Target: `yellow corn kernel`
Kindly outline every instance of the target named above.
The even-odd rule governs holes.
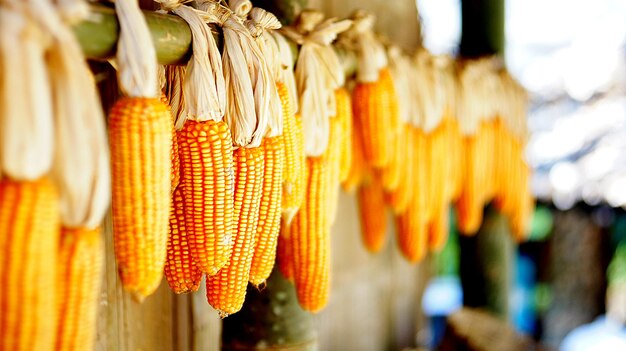
[[[166,261],[164,271],[166,279],[171,290],[178,294],[197,291],[202,278],[202,272],[193,260],[189,247],[188,236],[185,223],[185,212],[183,191],[181,187],[176,188],[172,196],[172,208],[170,213],[169,232]]]
[[[264,156],[264,170],[261,201],[259,211],[258,225],[256,231],[255,247],[250,270],[250,282],[256,286],[262,284],[269,276],[273,268],[276,255],[276,248],[280,229],[282,188],[283,180],[284,158],[284,145],[282,137],[272,137],[263,139],[262,145]]]
[[[378,180],[374,177],[370,177],[369,181],[365,182],[359,187],[358,194],[358,203],[360,216],[361,230],[361,236],[367,250],[373,253],[379,252],[384,247],[386,240],[386,214],[382,186]]]
[[[99,228],[94,229],[78,228],[62,228],[58,258],[57,287],[57,300],[58,318],[56,344],[55,350],[67,350],[92,349],[95,341],[100,290],[104,268],[104,242]]]
[[[309,157],[306,164],[307,176],[306,200],[302,207],[292,221],[288,239],[290,243],[291,253],[293,261],[293,273],[295,286],[299,302],[303,309],[313,312],[317,312],[326,306],[330,292],[330,229],[327,206],[328,202],[328,168],[327,161],[323,155],[319,157]]]
[[[57,257],[59,238],[59,207],[56,189],[48,179],[43,178],[39,180],[18,182],[4,178],[0,182],[0,256],[2,260],[0,267],[0,281],[4,285],[0,292],[0,350],[54,350],[57,319],[56,296]]]
[[[264,162],[262,146],[255,148],[239,148],[234,151],[234,173],[235,177],[234,210],[236,229],[231,259],[217,274],[207,278],[206,282],[208,303],[219,312],[222,317],[238,312],[241,308],[245,299],[247,285],[249,280],[250,270],[254,250],[256,233],[263,181]]]
[[[282,137],[284,141],[285,156],[283,176],[282,207],[283,218],[289,223],[304,201],[305,175],[305,164],[304,141],[302,118],[293,112],[293,105],[290,99],[288,91],[285,85],[281,83],[277,83],[277,87],[282,105],[283,121],[283,133]]]
[[[156,290],[162,278],[166,250],[169,212],[170,208],[172,123],[169,109],[158,98],[132,98],[124,97],[116,102],[109,115],[109,136],[111,155],[112,181],[112,203],[115,253],[122,284],[137,300],[141,300]]]
[[[179,149],[181,160],[181,184],[184,198],[185,218],[185,226],[191,255],[194,261],[202,271],[208,275],[215,275],[228,261],[230,256],[234,222],[233,197],[233,153],[232,140],[228,126],[225,122],[187,120],[179,134]]]

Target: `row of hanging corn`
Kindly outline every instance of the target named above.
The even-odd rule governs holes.
[[[321,12],[305,10],[291,27],[283,27],[273,15],[245,1],[195,1],[193,9],[184,1],[157,1],[162,9],[184,19],[192,30],[193,54],[186,66],[158,67],[146,24],[134,0],[115,1],[121,29],[116,60],[123,97],[111,109],[108,120],[108,138],[93,78],[69,26],[84,17],[88,9],[82,0],[7,0],[0,3],[0,281],[12,289],[0,289],[0,350],[89,348],[93,341],[104,254],[100,226],[111,201],[115,255],[122,286],[139,301],[154,292],[164,275],[175,294],[196,291],[205,275],[208,301],[223,317],[241,310],[248,282],[261,288],[277,261],[281,272],[294,282],[301,307],[315,313],[327,304],[330,292],[330,230],[338,212],[338,188],[357,193],[362,222],[363,241],[368,250],[378,252],[386,242],[386,207],[394,214],[399,249],[412,263],[446,243],[449,207],[455,206],[461,231],[470,235],[478,230],[484,205],[492,201],[508,216],[517,239],[523,238],[533,203],[528,186],[529,170],[522,157],[526,134],[524,92],[494,59],[460,62],[420,50],[409,56],[393,45],[384,46],[372,30],[374,17],[359,10],[346,20],[325,19]],[[357,58],[356,74],[345,79],[345,62],[335,53],[340,49]],[[220,29],[224,39],[220,53],[208,23]],[[295,66],[289,41],[300,47]]]

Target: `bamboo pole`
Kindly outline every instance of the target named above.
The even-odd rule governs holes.
[[[119,22],[113,8],[100,5],[90,5],[90,12],[87,18],[73,27],[74,32],[85,55],[88,59],[101,60],[107,60],[115,57],[119,32]],[[181,65],[187,62],[191,54],[191,32],[187,23],[178,16],[158,13],[151,11],[142,11],[145,17],[153,39],[159,64],[168,65]],[[356,70],[356,57],[350,52],[339,49],[335,49],[344,62],[344,68],[346,76],[352,76]],[[292,48],[296,54],[293,58],[297,57],[298,46],[292,42]],[[213,34],[221,47],[221,35]],[[289,20],[288,15],[282,15],[284,19]]]

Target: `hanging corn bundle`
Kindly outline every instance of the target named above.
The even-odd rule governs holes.
[[[384,171],[389,164],[393,155],[396,151],[396,141],[393,137],[397,130],[398,120],[397,99],[383,46],[379,43],[373,32],[374,16],[362,10],[357,10],[351,17],[353,24],[349,31],[342,35],[341,43],[345,48],[355,51],[358,61],[356,78],[357,82],[352,93],[353,112],[355,116],[355,127],[359,129],[364,142],[363,149],[366,162],[373,168]],[[393,184],[382,184],[386,188],[391,188]]]
[[[343,140],[346,136],[346,132],[343,128],[346,120],[352,120],[349,94],[345,88],[339,88],[335,90],[336,111],[335,115],[330,118],[329,129],[329,141],[326,152],[328,156],[329,198],[328,208],[329,214],[329,226],[334,223],[337,215],[340,185],[340,178],[343,147],[344,147]]]
[[[198,2],[199,8],[207,13],[208,19],[222,27],[224,34],[224,49],[222,57],[228,101],[226,121],[232,132],[235,151],[233,157],[235,182],[234,210],[235,218],[233,248],[233,254],[229,262],[215,276],[207,278],[207,295],[209,303],[218,310],[222,317],[240,311],[244,301],[254,252],[260,204],[263,190],[264,154],[262,141],[268,130],[268,124],[277,120],[275,116],[280,116],[280,105],[276,91],[276,84],[260,48],[243,23],[252,6],[250,1],[230,1],[230,9],[213,2],[203,1]]]
[[[114,234],[114,243],[117,265],[124,288],[140,301],[155,291],[161,280],[165,261],[170,204],[171,168],[172,123],[169,111],[160,99],[160,94],[157,90],[157,76],[156,55],[147,25],[135,1],[116,1],[116,10],[120,19],[120,35],[117,54],[120,86],[125,96],[116,102],[109,114],[109,139],[110,143],[113,193],[112,202]]]
[[[80,343],[82,347],[89,347],[94,342],[96,302],[102,265],[101,246],[84,245],[80,253],[75,253],[72,248],[93,240],[102,240],[97,229],[94,235],[82,234],[87,228],[98,228],[109,205],[109,172],[103,116],[92,76],[83,58],[81,50],[68,24],[62,21],[69,17],[63,11],[75,11],[71,19],[79,20],[85,9],[83,2],[68,2],[61,10],[48,1],[28,3],[8,1],[0,5],[0,147],[0,255],[5,261],[0,267],[0,280],[12,288],[0,291],[0,349],[14,350],[31,349],[43,350],[62,349]],[[16,301],[27,301],[25,306]],[[68,235],[75,230],[78,235]]]
[[[180,268],[183,274],[178,280],[190,282],[184,285],[193,290],[197,289],[200,279],[194,265],[209,276],[215,275],[228,264],[232,251],[233,229],[235,218],[234,207],[232,140],[228,125],[223,120],[226,109],[226,98],[225,81],[222,74],[222,61],[210,30],[195,10],[187,6],[173,5],[171,11],[180,16],[191,26],[194,51],[192,57],[187,65],[182,86],[182,99],[185,113],[176,119],[181,167],[182,204],[184,216],[184,232],[190,255],[186,255],[182,245]],[[175,235],[174,223],[171,221],[171,236]]]
[[[263,284],[270,274],[274,266],[278,237],[280,230],[282,191],[283,187],[283,173],[285,166],[284,112],[282,110],[282,101],[279,96],[278,87],[279,83],[276,83],[276,89],[271,89],[269,93],[271,111],[267,134],[262,143],[262,147],[264,154],[264,166],[262,191],[258,222],[256,232],[254,253],[250,269],[250,282],[256,286]],[[279,58],[280,50],[274,38],[269,32],[280,28],[281,24],[274,15],[260,8],[253,8],[249,15],[250,19],[245,22],[246,26],[259,47],[273,79],[277,82],[283,72]],[[292,110],[286,112],[292,115]]]
[[[329,138],[330,130],[330,116],[336,116],[335,91],[343,82],[343,73],[337,57],[330,45],[338,33],[347,29],[352,22],[346,20],[337,22],[333,19],[325,20],[320,12],[307,10],[300,14],[294,27],[283,28],[283,33],[301,46],[295,72],[301,113],[304,127],[305,152],[307,156],[306,167],[306,200],[291,223],[290,228],[283,230],[289,253],[292,262],[284,267],[291,267],[299,303],[304,309],[314,312],[321,310],[328,302],[330,286],[330,214],[328,210],[332,194],[331,187]]]

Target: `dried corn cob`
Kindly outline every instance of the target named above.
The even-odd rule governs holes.
[[[383,188],[379,181],[370,175],[370,179],[360,186],[358,192],[358,201],[361,224],[361,236],[366,248],[373,253],[379,252],[384,246],[386,239],[386,213],[384,210]]]
[[[6,288],[0,290],[0,350],[52,350],[54,346],[57,320],[56,292],[57,257],[59,238],[59,212],[57,192],[51,182],[44,178],[34,181],[17,182],[6,178],[0,181],[0,256],[2,260],[0,267],[0,280]]]
[[[379,83],[382,108],[385,113],[383,117],[386,123],[385,126],[388,130],[388,138],[389,146],[388,163],[386,167],[382,168],[382,186],[387,191],[395,190],[399,186],[401,169],[403,165],[404,160],[400,159],[400,154],[397,147],[404,147],[402,140],[402,132],[399,114],[398,100],[393,79],[390,69],[386,68],[380,71]]]
[[[234,210],[236,230],[230,261],[215,275],[207,278],[207,294],[208,302],[224,317],[237,312],[241,309],[245,298],[247,285],[250,273],[250,268],[254,252],[255,240],[263,181],[264,158],[262,147],[245,148],[241,147],[234,151],[234,169],[235,181]]]
[[[283,178],[284,176],[282,196],[282,212],[288,223],[289,223],[304,201],[304,190],[305,186],[304,181],[305,160],[304,147],[304,137],[302,127],[302,120],[300,116],[294,114],[288,91],[285,85],[281,83],[276,84],[282,104],[283,122],[283,136],[285,148],[285,156]]]
[[[67,350],[92,349],[95,341],[96,331],[96,320],[102,275],[104,270],[104,242],[99,228],[89,229],[82,228],[74,229],[62,228],[58,262],[57,299],[58,317],[56,345],[55,350]]]
[[[344,191],[350,193],[354,192],[361,183],[364,176],[365,171],[366,167],[365,160],[363,155],[362,140],[361,136],[360,131],[355,128],[352,135],[352,164],[351,164],[348,176],[341,184]]]
[[[413,203],[408,206],[407,211],[396,217],[396,226],[398,247],[405,258],[410,262],[414,263],[419,261],[425,257],[427,250],[428,242],[427,223],[423,212],[419,212],[419,206]]]
[[[350,94],[346,88],[340,88],[335,91],[336,108],[337,112],[336,116],[339,118],[342,133],[341,138],[340,174],[338,180],[342,183],[348,179],[352,164],[353,125],[352,106]]]
[[[439,210],[435,210],[428,224],[428,246],[431,251],[438,251],[442,249],[445,245],[448,238],[449,226],[449,207],[446,205]]]
[[[307,180],[306,201],[292,222],[288,239],[290,244],[293,261],[293,271],[294,281],[299,302],[303,309],[316,313],[327,305],[330,291],[330,227],[328,221],[328,211],[326,207],[328,203],[328,171],[327,160],[323,157],[307,157]]]
[[[356,122],[355,127],[359,129],[363,140],[363,153],[365,161],[370,167],[381,169],[387,166],[393,151],[391,147],[391,132],[387,126],[389,114],[389,111],[385,110],[387,107],[383,101],[388,94],[384,92],[385,86],[379,81],[371,83],[367,82],[359,82],[355,87],[352,93],[352,107]]]
[[[264,156],[264,168],[262,192],[259,213],[258,225],[256,230],[255,247],[250,270],[250,282],[256,286],[262,284],[269,276],[273,268],[276,255],[276,249],[278,237],[280,231],[281,211],[281,204],[284,162],[284,141],[282,137],[270,137],[263,140],[262,145]]]
[[[293,282],[294,273],[293,272],[293,261],[291,244],[290,235],[290,226],[283,223],[281,225],[281,231],[278,238],[277,251],[277,260],[278,267],[282,275],[287,279]]]
[[[415,169],[414,162],[416,162],[415,149],[414,134],[411,127],[406,125],[402,128],[404,136],[396,153],[401,161],[402,160],[399,174],[400,178],[397,188],[394,190],[389,192],[385,192],[385,201],[391,208],[395,214],[400,214],[404,212],[408,206],[413,192],[413,184]]]
[[[339,195],[340,181],[339,183],[340,171],[340,167],[342,148],[341,140],[343,133],[340,119],[338,117],[330,118],[329,141],[325,155],[327,161],[328,173],[328,189],[325,190],[329,192],[328,199],[329,225],[333,225],[337,214]]]
[[[155,291],[161,280],[165,261],[170,203],[171,172],[165,170],[171,169],[171,149],[172,123],[169,109],[157,98],[134,98],[124,97],[117,101],[110,112],[109,121],[113,194],[112,201],[115,254],[123,286],[137,299],[141,300]]]
[[[166,261],[164,271],[166,279],[172,291],[178,294],[197,291],[202,278],[202,272],[193,260],[190,250],[188,239],[188,235],[185,224],[185,214],[184,199],[182,187],[179,187],[174,190],[172,197],[172,208],[170,213],[169,232]]]
[[[233,227],[234,223],[233,202],[233,162],[232,141],[229,128],[224,122],[188,120],[183,127],[178,136],[181,161],[181,183],[183,190],[185,213],[185,224],[191,256],[201,270],[209,275],[214,275],[227,263],[230,256]]]

